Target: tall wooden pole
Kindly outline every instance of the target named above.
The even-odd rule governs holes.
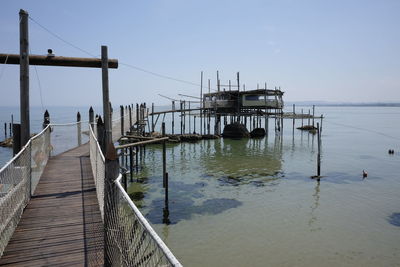
[[[203,71],[201,71],[201,75],[200,92],[200,134],[203,134],[203,125],[202,127],[203,121],[203,91],[202,93],[203,87]]]
[[[109,89],[108,66],[108,53],[107,46],[101,46],[101,50],[102,70],[102,82],[103,104],[103,115],[105,131],[104,140],[104,154],[107,154],[107,150],[108,144],[112,143],[112,139],[111,124],[110,116],[111,112],[110,113],[109,96]]]
[[[124,109],[123,105],[120,105],[120,110],[121,124],[120,126],[121,136],[124,136],[125,132],[124,134],[124,126],[125,128],[124,121],[125,123],[124,119],[125,121],[124,114]]]
[[[28,28],[28,18],[29,14],[25,11],[21,9],[19,13],[20,21],[20,107],[21,129],[21,148],[27,143],[30,138],[30,125],[29,102],[29,51]]]
[[[163,186],[165,189],[166,185],[166,143],[164,140],[162,146],[163,149],[162,153],[163,171]],[[165,137],[165,124],[166,123],[162,122],[162,136]]]

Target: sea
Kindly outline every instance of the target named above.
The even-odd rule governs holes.
[[[167,170],[169,178],[169,199],[166,207],[162,182],[162,145],[148,145],[139,167],[129,179],[128,193],[156,231],[184,266],[400,266],[400,107],[386,107],[316,106],[316,115],[323,114],[321,138],[321,176],[320,180],[311,178],[316,175],[318,150],[317,135],[296,129],[301,125],[301,120],[296,120],[294,129],[291,119],[284,119],[283,132],[274,132],[274,121],[270,118],[268,135],[260,139],[226,139],[204,140],[193,143],[167,144]],[[49,109],[52,123],[75,122],[78,109],[82,114],[83,121],[87,116],[88,107],[55,107]],[[31,112],[31,132],[40,132],[43,115],[42,108],[33,108]],[[17,108],[0,107],[0,126],[9,121],[12,113],[16,118]],[[9,148],[0,148],[0,160],[1,166],[13,156]],[[296,111],[303,109],[307,113],[310,106],[298,106]],[[388,149],[393,149],[395,154],[389,154]],[[363,177],[363,171],[367,173],[367,177]]]

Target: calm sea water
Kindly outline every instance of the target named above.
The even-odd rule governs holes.
[[[77,145],[77,130],[76,125],[70,125],[68,126],[59,126],[53,127],[53,134],[51,135],[53,148],[53,155],[69,149]],[[50,122],[59,124],[76,122],[78,110],[80,112],[82,121],[88,121],[88,111],[89,107],[49,107],[48,110],[50,114]],[[11,121],[11,115],[14,115],[14,123],[19,123],[19,107],[0,107],[0,140],[4,140],[5,136],[4,129],[4,123],[7,123],[7,137],[9,137],[9,124]],[[30,112],[30,117],[31,121],[30,125],[31,129],[31,133],[39,133],[42,129],[43,118],[44,110],[40,107],[31,107]],[[0,147],[0,166],[2,166],[12,158],[12,148],[8,148]],[[87,124],[82,122],[82,131],[87,131]],[[88,140],[87,135],[83,134],[82,138],[83,143]],[[94,108],[96,112],[101,110],[98,108]]]
[[[140,183],[132,182],[128,192],[158,233],[184,265],[189,266],[400,266],[400,108],[380,107],[318,107],[316,112],[324,114],[322,138],[322,179],[318,182],[309,177],[316,174],[317,141],[316,136],[297,130],[292,135],[292,120],[285,120],[283,137],[270,130],[268,138],[234,140],[228,139],[206,140],[196,143],[168,144],[167,149],[167,168],[169,175],[169,217],[165,216],[162,182],[161,146],[147,146],[144,166],[133,179],[139,178]],[[395,155],[389,155],[387,149],[395,149]],[[368,171],[368,177],[363,179],[362,170]]]
[[[271,120],[268,138],[234,140],[228,139],[206,140],[196,143],[168,144],[167,149],[167,168],[169,175],[169,217],[165,211],[162,184],[161,146],[147,146],[143,167],[133,178],[135,182],[130,184],[129,193],[158,233],[185,266],[399,266],[400,258],[400,108],[380,107],[317,107],[317,113],[324,113],[322,140],[322,179],[318,182],[310,178],[316,171],[317,142],[315,136],[298,130],[292,135],[292,120],[285,120],[283,135],[275,135]],[[49,109],[53,123],[73,122],[76,118],[76,111],[81,111],[83,121],[87,118],[87,107],[56,107]],[[62,144],[73,143],[77,127],[55,127],[52,136],[54,145],[57,149]],[[31,108],[32,132],[40,132],[43,114],[41,108]],[[18,108],[0,107],[0,125],[2,129],[12,113],[17,118]],[[11,158],[11,149],[0,148],[0,166]],[[368,178],[362,179],[362,170],[368,171]],[[395,155],[388,155],[388,149],[395,149]]]

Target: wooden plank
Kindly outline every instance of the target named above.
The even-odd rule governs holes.
[[[99,209],[89,158],[84,156],[88,153],[88,144],[52,158],[48,162],[34,195],[26,208],[18,225],[0,261],[0,266],[6,265],[13,266],[98,266],[103,264],[103,226]]]

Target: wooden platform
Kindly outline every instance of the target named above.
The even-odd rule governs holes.
[[[26,208],[18,225],[0,261],[0,266],[103,266],[103,228],[88,154],[89,148],[87,144],[51,158],[46,167],[34,195]]]

